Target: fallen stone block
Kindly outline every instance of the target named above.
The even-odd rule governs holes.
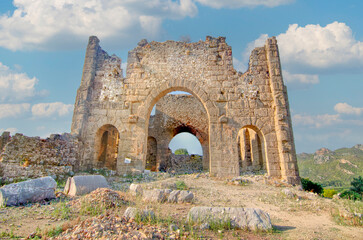
[[[200,224],[209,223],[221,223],[219,224],[230,223],[231,228],[255,230],[259,230],[266,231],[272,229],[271,221],[268,213],[264,212],[260,209],[248,208],[219,207],[193,207],[189,212],[187,217],[187,221],[195,222]]]
[[[6,185],[0,188],[0,206],[15,206],[32,202],[38,202],[43,200],[47,200],[55,198],[55,191],[57,184],[53,178],[49,177],[44,177],[17,183]]]
[[[139,184],[135,184],[133,182],[130,186],[130,191],[132,195],[137,196],[142,196],[143,194],[143,189],[141,185]]]
[[[168,199],[169,195],[172,191],[169,189],[152,189],[154,190],[150,190],[144,191],[143,196],[143,200],[149,202],[157,202],[162,203],[166,201]]]
[[[148,220],[156,218],[155,217],[155,215],[153,211],[151,210],[146,210],[148,209],[142,210],[132,207],[128,207],[125,211],[124,216],[126,218],[131,218],[136,219],[134,218],[139,218],[140,221],[144,220],[148,219]]]
[[[173,190],[169,195],[167,201],[170,203],[191,203],[194,198],[194,194],[192,192],[185,190]]]
[[[64,189],[64,193],[70,196],[78,196],[82,195],[87,194],[99,188],[109,188],[109,186],[105,177],[101,175],[83,175],[79,176],[76,176],[68,178]]]
[[[178,203],[191,203],[194,198],[194,194],[191,192],[186,190],[182,190],[179,195],[178,198]]]

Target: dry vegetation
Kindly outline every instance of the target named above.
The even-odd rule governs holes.
[[[326,199],[310,193],[300,191],[296,188],[288,188],[290,195],[282,191],[287,188],[275,183],[261,176],[244,177],[244,181],[229,181],[209,178],[206,174],[192,174],[158,178],[153,181],[141,183],[144,188],[187,188],[193,192],[196,197],[193,204],[145,204],[139,197],[131,196],[128,192],[118,191],[96,191],[83,197],[71,199],[62,195],[51,202],[17,207],[8,207],[0,209],[0,239],[23,238],[30,236],[34,239],[45,238],[54,238],[63,239],[77,231],[95,232],[92,238],[99,238],[107,236],[111,239],[122,238],[120,234],[126,239],[133,237],[138,238],[193,239],[246,239],[358,239],[363,236],[362,219],[360,215],[363,211],[363,203],[346,200]],[[208,230],[201,230],[199,226],[192,226],[186,222],[186,215],[192,206],[230,206],[259,208],[269,213],[274,227],[273,231],[268,233],[250,232],[242,230],[228,230],[228,226],[215,224]],[[132,222],[125,221],[122,217],[123,213],[128,206],[151,209],[155,212],[156,218],[141,221],[137,219]],[[125,189],[126,183],[137,179],[129,179],[114,177],[108,179],[116,190]]]

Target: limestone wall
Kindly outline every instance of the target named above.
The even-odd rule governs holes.
[[[80,166],[85,168],[97,165],[97,151],[95,144],[101,136],[97,131],[105,125],[112,125],[118,130],[120,139],[117,148],[117,172],[122,173],[131,168],[144,169],[146,161],[150,111],[157,101],[170,92],[179,90],[189,92],[200,101],[206,112],[208,124],[208,133],[209,168],[211,176],[236,176],[240,174],[241,164],[240,157],[243,146],[239,143],[241,129],[247,128],[253,130],[260,140],[260,147],[268,174],[273,177],[280,178],[291,183],[299,183],[299,178],[287,94],[282,78],[277,43],[275,38],[268,39],[264,47],[254,49],[251,54],[248,71],[240,74],[233,68],[232,50],[223,37],[215,38],[208,36],[205,41],[190,43],[167,41],[162,43],[141,41],[136,48],[129,52],[126,73],[126,77],[122,76],[121,59],[115,56],[110,56],[102,50],[96,37],[90,37],[87,49],[81,84],[77,94],[71,132],[79,137],[83,144],[80,150]]]
[[[0,155],[0,178],[6,181],[10,181],[23,178],[35,178],[43,176],[55,175],[61,178],[73,174],[73,172],[77,166],[78,152],[78,140],[69,134],[59,135],[52,135],[51,138],[43,139],[36,137],[28,137],[21,134],[15,134],[17,135],[11,136]]]

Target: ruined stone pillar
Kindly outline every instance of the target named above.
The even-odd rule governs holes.
[[[277,42],[275,37],[273,37],[268,39],[265,46],[270,77],[270,85],[274,103],[274,120],[277,139],[279,159],[280,159],[281,174],[281,178],[292,184],[300,184],[294,140],[293,136],[291,118],[286,88],[283,83],[279,56]]]

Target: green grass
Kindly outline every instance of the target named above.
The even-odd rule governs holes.
[[[186,185],[184,181],[180,180],[179,180],[175,182],[177,190],[187,190],[189,189],[187,185]]]

